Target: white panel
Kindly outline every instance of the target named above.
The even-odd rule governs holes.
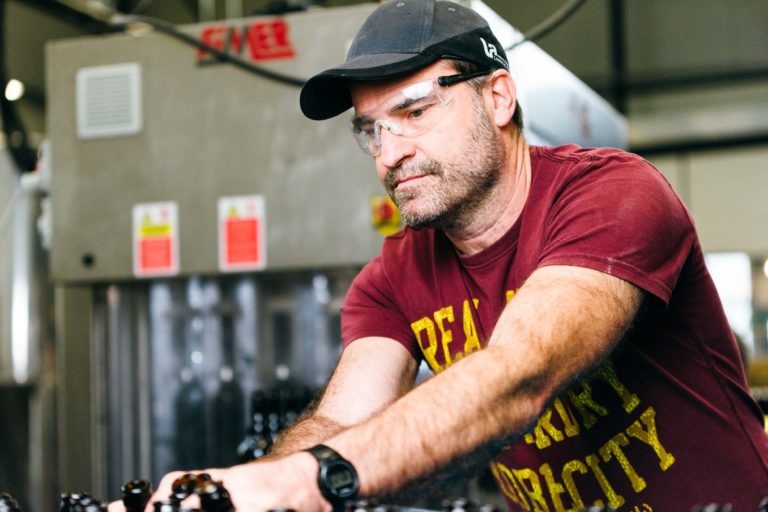
[[[690,184],[691,198],[689,204],[692,210],[705,251],[744,251],[753,254],[768,254],[768,145],[739,151],[705,152],[690,156]]]

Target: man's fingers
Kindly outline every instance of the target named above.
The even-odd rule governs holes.
[[[123,505],[122,501],[115,501],[108,504],[108,512],[125,512],[125,509]]]

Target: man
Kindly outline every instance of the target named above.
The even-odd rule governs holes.
[[[312,412],[283,436],[273,455],[263,461],[210,472],[224,481],[238,510],[286,507],[304,511],[338,509],[346,498],[387,495],[414,481],[428,481],[432,473],[484,456],[512,510],[565,511],[597,504],[620,510],[686,511],[698,503],[731,503],[736,511],[753,511],[768,492],[768,442],[758,407],[749,394],[736,345],[711,282],[689,213],[661,175],[639,157],[612,149],[528,147],[523,137],[521,116],[504,52],[485,22],[470,9],[439,0],[396,0],[383,4],[370,16],[352,43],[346,63],[309,79],[301,94],[301,110],[312,119],[327,119],[354,106],[353,132],[409,226],[385,241],[381,254],[359,273],[342,307],[344,352],[322,398]],[[425,360],[437,375],[414,387],[419,361]],[[165,478],[156,497],[165,497],[174,474]]]

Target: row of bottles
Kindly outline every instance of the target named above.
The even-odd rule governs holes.
[[[279,436],[281,431],[291,426],[305,409],[312,399],[314,394],[310,388],[279,387],[274,389],[254,391],[251,398],[251,422],[249,430],[237,450],[238,462],[243,463],[259,459],[267,453]]]
[[[149,337],[158,341],[150,347],[149,369],[152,403],[144,407],[151,415],[151,423],[136,424],[136,428],[150,427],[144,439],[151,439],[152,467],[148,470],[136,463],[110,475],[109,488],[116,489],[122,481],[139,471],[155,480],[171,470],[194,470],[205,467],[226,467],[257,456],[238,453],[238,447],[248,433],[262,432],[271,440],[291,421],[310,398],[302,387],[318,388],[327,379],[340,351],[338,307],[340,299],[334,282],[323,276],[298,275],[293,277],[223,280],[192,278],[185,282],[155,283],[149,289],[150,308]],[[119,453],[123,446],[115,441],[113,453]],[[137,449],[134,453],[137,459],[145,452]]]
[[[193,493],[199,497],[200,505],[199,512],[234,512],[234,508],[228,492],[221,482],[212,480],[211,476],[205,473],[200,474],[186,474],[176,479],[172,485],[172,491],[167,499],[156,501],[152,503],[155,512],[181,512],[188,509],[182,509],[182,502]],[[153,492],[151,485],[147,480],[132,480],[121,487],[122,502],[127,512],[144,512],[145,508],[152,496]],[[107,503],[98,501],[85,492],[78,494],[61,494],[59,512],[107,512]],[[16,509],[8,512],[18,512]]]
[[[230,495],[221,482],[215,481],[206,473],[194,474],[189,473],[178,478],[173,482],[170,496],[166,499],[153,502],[154,512],[234,512],[234,508]],[[143,512],[152,495],[151,485],[145,480],[132,480],[121,487],[122,502],[127,512]],[[106,512],[107,504],[94,499],[88,494],[61,494],[60,512]],[[445,500],[440,507],[440,512],[501,512],[497,506],[478,504],[470,500],[460,498],[452,500]],[[347,503],[344,512],[398,512],[412,509],[379,503],[375,500],[361,500]],[[730,504],[711,503],[706,505],[695,505],[691,512],[729,512],[733,510]],[[0,512],[21,512],[13,496],[0,492]],[[200,500],[200,509],[194,510],[182,508],[182,502],[194,493]],[[602,506],[589,506],[578,510],[581,512],[609,512],[613,509]],[[758,504],[758,512],[768,512],[768,496]],[[287,509],[272,509],[268,512],[294,512]]]
[[[387,504],[383,504],[374,499],[364,499],[353,502],[348,502],[345,508],[345,512],[398,512],[414,510],[414,511],[433,512],[426,509],[417,509],[405,508],[395,505]],[[443,501],[438,512],[502,512],[504,509],[491,505],[474,503],[476,502],[465,498],[459,498]]]
[[[692,508],[691,512],[734,512],[733,506],[729,503],[722,504],[716,503],[708,503],[710,504],[697,505]],[[758,507],[758,512],[768,512],[768,496],[766,496],[760,503]]]
[[[59,512],[107,512],[107,503],[95,499],[87,493],[79,493],[77,494],[62,494],[61,496]]]

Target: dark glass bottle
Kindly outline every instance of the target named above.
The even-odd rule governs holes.
[[[210,480],[197,485],[195,492],[200,497],[201,509],[204,512],[234,512],[234,508],[229,494],[221,482],[213,481]]]
[[[215,440],[216,444],[214,464],[221,466],[230,466],[237,462],[238,458],[237,449],[237,442],[242,436],[245,424],[245,397],[235,370],[234,312],[226,309],[221,315],[222,329],[222,335],[223,365],[219,372],[219,386],[214,399]]]
[[[200,377],[190,368],[184,367],[181,372],[182,385],[174,403],[176,422],[176,445],[175,449],[178,467],[185,468],[205,467],[207,461],[206,452],[206,446],[207,432],[205,418],[205,406],[206,394]]]
[[[146,480],[133,480],[128,482],[121,487],[121,496],[123,504],[127,512],[143,512],[152,494],[152,488],[150,483]]]
[[[268,452],[272,445],[272,439],[267,428],[267,413],[265,409],[267,405],[266,393],[262,390],[258,390],[253,393],[251,402],[252,414],[252,422],[248,433],[239,445],[237,450],[239,463],[243,463],[256,460],[263,456]]]
[[[171,491],[171,498],[179,502],[184,500],[194,492],[196,479],[196,475],[191,473],[187,473],[178,478],[173,481]]]
[[[229,493],[220,482],[208,481],[198,486],[195,491],[200,498],[200,507],[203,512],[234,512],[235,508],[229,495]]]

